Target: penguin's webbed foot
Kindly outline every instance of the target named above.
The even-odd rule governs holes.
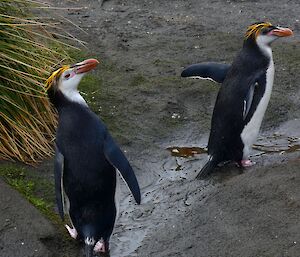
[[[256,163],[248,159],[244,159],[246,160],[241,160],[239,163],[240,166],[246,168],[246,167],[250,167],[256,164]]]
[[[99,253],[99,252],[101,253],[105,253],[106,251],[105,243],[102,239],[100,240],[95,244],[94,248],[94,252]]]
[[[69,233],[72,238],[76,239],[78,234],[76,229],[74,228],[69,228],[71,227],[66,224],[65,226]]]

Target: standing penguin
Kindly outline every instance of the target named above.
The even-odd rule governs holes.
[[[46,89],[50,100],[58,111],[58,124],[56,138],[55,173],[55,183],[56,199],[60,216],[64,221],[64,212],[69,215],[71,226],[65,225],[69,233],[74,239],[84,240],[85,244],[85,252],[87,257],[93,256],[93,252],[107,252],[109,248],[109,240],[115,224],[116,214],[115,192],[116,188],[116,170],[118,170],[126,182],[135,200],[139,205],[141,198],[139,185],[130,164],[109,133],[107,129],[98,116],[91,111],[83,98],[77,90],[80,81],[85,74],[97,66],[98,61],[94,59],[89,59],[71,66],[64,66],[53,73],[46,82]]]
[[[208,145],[208,153],[209,157],[208,161],[198,174],[196,178],[203,178],[210,174],[217,165],[222,162],[234,161],[243,167],[251,166],[252,162],[248,158],[251,146],[256,140],[271,94],[274,76],[274,66],[271,47],[271,43],[280,37],[285,37],[293,34],[291,30],[287,28],[276,27],[269,23],[261,22],[249,26],[245,35],[243,47],[231,65],[216,63],[203,63],[191,65],[184,70],[181,75],[183,77],[194,77],[213,80],[222,84],[218,94],[213,113],[211,124],[211,130]]]

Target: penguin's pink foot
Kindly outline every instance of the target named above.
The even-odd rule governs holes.
[[[245,160],[241,160],[240,162],[240,166],[245,167],[250,167],[256,164],[257,163],[250,161],[252,160],[247,159]]]
[[[75,228],[71,228],[66,224],[65,226],[69,233],[72,238],[76,239],[78,234]]]
[[[95,244],[94,248],[94,252],[99,253],[97,252],[105,253],[106,251],[105,247],[105,243],[102,239],[100,240]]]

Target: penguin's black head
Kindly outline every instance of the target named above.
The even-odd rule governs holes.
[[[245,40],[244,38],[245,43],[255,43],[261,47],[268,46],[274,41],[280,37],[284,37],[289,36],[293,34],[292,30],[288,28],[277,27],[268,22],[258,22],[249,26],[245,34]]]
[[[47,92],[51,102],[55,104],[55,97],[58,92],[62,93],[65,97],[69,98],[76,97],[78,92],[77,89],[80,82],[83,76],[89,71],[95,68],[99,62],[95,59],[86,59],[88,60],[72,65],[65,65],[58,69],[53,72],[50,77],[46,80],[46,84],[45,88]]]

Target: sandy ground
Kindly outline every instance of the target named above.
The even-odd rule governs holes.
[[[100,78],[101,86],[95,93],[91,106],[103,119],[131,161],[141,185],[143,197],[141,206],[135,206],[126,188],[122,186],[121,214],[111,241],[111,256],[126,257],[131,256],[148,257],[153,256],[258,257],[299,257],[300,249],[300,129],[300,62],[300,23],[299,19],[300,7],[298,0],[279,2],[274,0],[264,1],[137,1],[127,1],[109,0],[100,5],[101,1],[66,0],[62,1],[51,0],[52,5],[83,9],[57,10],[57,13],[79,25],[86,33],[69,24],[65,29],[88,43],[88,56],[101,59],[103,65],[93,74]],[[185,80],[180,78],[181,69],[188,64],[205,61],[218,61],[230,63],[241,46],[244,31],[249,24],[261,20],[267,20],[293,29],[296,36],[273,43],[273,48],[276,71],[273,93],[252,158],[257,164],[253,167],[242,171],[233,165],[223,167],[207,181],[195,181],[194,177],[204,164],[207,155],[200,154],[187,158],[171,156],[167,148],[176,146],[205,148],[207,142],[212,111],[217,92],[218,86],[206,81]],[[78,256],[82,254],[77,245],[71,241],[66,245],[58,244],[61,232],[53,232],[51,225],[9,188],[1,185],[1,207],[0,241],[1,257],[24,256]],[[38,168],[39,172],[52,175],[51,159]],[[23,238],[32,242],[18,255],[19,244]],[[6,225],[7,216],[10,224],[18,224],[19,232],[12,237],[13,225]],[[38,230],[33,227],[33,223],[41,224]],[[35,248],[41,251],[40,255],[34,253]],[[47,243],[39,238],[50,238]],[[19,211],[24,215],[12,215]]]

